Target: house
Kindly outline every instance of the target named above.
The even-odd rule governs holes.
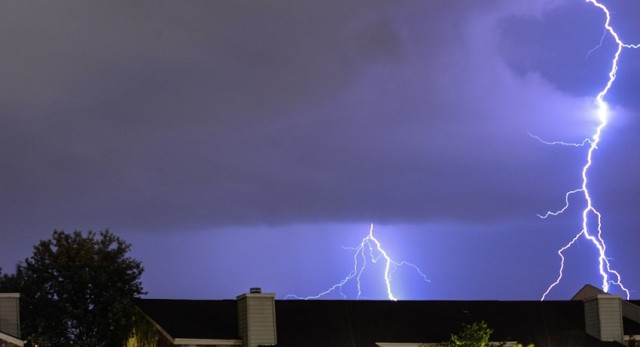
[[[0,347],[21,347],[25,345],[20,339],[20,321],[19,302],[20,294],[16,293],[0,293]]]
[[[140,299],[136,301],[141,318],[136,337],[131,339],[129,347],[143,346],[142,341],[150,342],[154,346],[194,346],[241,346],[245,347],[274,346],[282,347],[305,346],[411,347],[432,346],[449,339],[451,333],[459,331],[463,324],[485,321],[493,331],[492,340],[504,342],[508,345],[533,343],[536,347],[549,346],[634,346],[635,339],[640,339],[640,302],[622,300],[619,296],[607,294],[592,286],[586,286],[569,301],[362,301],[336,300],[275,300],[275,294],[263,293],[256,287],[232,300],[182,300]]]

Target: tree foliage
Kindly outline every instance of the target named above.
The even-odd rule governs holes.
[[[107,230],[96,233],[90,231],[85,235],[78,231],[71,233],[60,231],[54,231],[51,239],[40,241],[34,248],[33,255],[19,266],[15,276],[3,276],[1,287],[5,285],[19,286],[21,294],[21,305],[24,337],[43,347],[72,346],[96,346],[100,347],[123,346],[132,331],[134,322],[134,308],[132,300],[144,293],[140,278],[143,272],[142,264],[127,255],[130,249],[130,245]]]
[[[494,346],[489,340],[493,330],[488,327],[487,323],[483,321],[479,322],[476,322],[470,325],[463,325],[462,331],[458,334],[452,334],[450,340],[440,345],[443,347],[481,347]]]
[[[485,321],[481,321],[468,325],[464,324],[462,331],[458,334],[452,334],[450,340],[441,344],[442,347],[478,347],[501,346],[505,346],[504,343],[489,342],[493,331],[489,327]],[[520,343],[514,347],[523,347]],[[529,347],[535,347],[531,344],[526,346]]]
[[[21,274],[21,270],[19,266],[18,266],[15,274],[10,274],[2,273],[2,268],[0,268],[0,292],[9,293],[13,292],[17,293],[21,291],[21,280],[20,282]]]

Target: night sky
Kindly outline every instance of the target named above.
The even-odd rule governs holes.
[[[0,268],[12,273],[17,262],[31,255],[33,244],[50,237],[53,230],[110,230],[132,244],[132,255],[145,264],[143,281],[150,298],[232,298],[256,285],[279,295],[313,296],[339,281],[353,269],[353,252],[374,223],[374,233],[391,257],[418,265],[431,282],[427,283],[406,266],[394,272],[393,293],[401,299],[538,299],[557,277],[560,259],[555,252],[580,231],[583,202],[578,197],[563,215],[543,220],[536,215],[563,207],[565,192],[580,187],[586,148],[546,146],[528,134],[552,141],[580,142],[594,133],[597,122],[594,98],[606,82],[615,45],[604,33],[604,13],[582,0],[492,1],[364,1],[112,1],[0,2]],[[640,298],[640,97],[640,50],[623,50],[617,79],[607,97],[612,112],[589,173],[594,206],[601,212],[608,257],[634,298]],[[600,284],[595,247],[582,238],[566,254],[565,278],[547,298],[568,300],[584,283]],[[613,25],[626,43],[640,43],[640,0],[611,0]],[[362,279],[362,299],[385,299],[380,265],[370,264]],[[343,288],[349,299],[356,297],[354,285]]]

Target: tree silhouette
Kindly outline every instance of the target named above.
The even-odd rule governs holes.
[[[142,264],[127,255],[130,249],[130,245],[107,230],[97,233],[90,231],[85,235],[78,231],[67,233],[63,231],[54,231],[51,239],[40,241],[34,248],[33,255],[18,266],[14,276],[3,275],[0,281],[0,288],[19,289],[21,294],[22,333],[29,341],[42,347],[75,346],[122,347],[131,334],[133,327],[134,308],[132,300],[144,293],[140,278],[143,272]]]

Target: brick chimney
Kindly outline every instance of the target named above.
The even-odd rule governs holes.
[[[603,294],[599,294],[595,296],[584,300],[585,322],[585,327],[587,334],[595,337],[602,341],[616,341],[622,344],[624,339],[623,325],[622,302],[621,297],[617,295]]]
[[[243,341],[243,347],[273,346],[277,345],[276,327],[275,298],[275,294],[269,293],[262,293],[261,288],[251,288],[249,293],[243,294],[237,297],[238,324],[239,334]]]

